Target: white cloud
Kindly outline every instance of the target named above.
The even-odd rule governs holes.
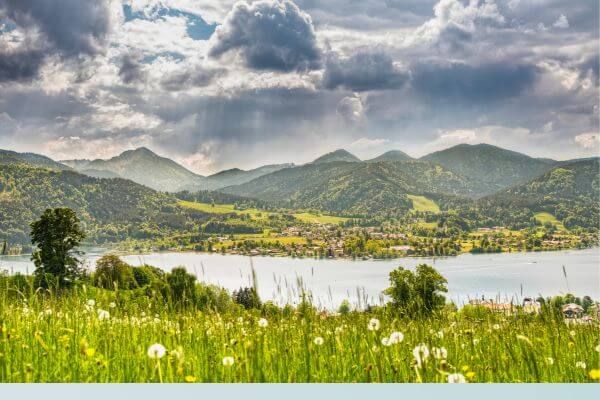
[[[553,27],[560,29],[565,29],[569,28],[569,22],[567,18],[564,14],[561,14],[558,18],[553,24]]]
[[[585,149],[594,149],[598,150],[600,145],[600,133],[588,132],[584,133],[575,136],[574,140],[577,144]]]
[[[367,149],[378,148],[390,142],[388,139],[380,138],[371,139],[366,137],[361,137],[350,144],[350,147],[356,149]]]

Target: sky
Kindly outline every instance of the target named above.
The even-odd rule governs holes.
[[[344,148],[365,159],[396,148],[416,157],[461,143],[488,143],[535,156],[565,159],[598,155],[600,148],[599,119],[599,5],[597,0],[289,0],[233,1],[225,0],[0,0],[0,148],[41,153],[57,159],[106,158],[143,145],[162,155],[170,157],[196,172],[206,174],[229,168],[251,168],[270,163],[305,163],[328,151]]]

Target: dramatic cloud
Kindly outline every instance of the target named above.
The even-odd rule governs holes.
[[[391,57],[383,51],[360,51],[346,59],[339,59],[336,55],[331,55],[326,63],[326,67],[323,79],[323,84],[326,88],[331,89],[341,87],[355,91],[359,91],[395,89],[401,86],[407,79],[407,73],[395,65]]]
[[[58,0],[54,1],[38,0],[0,0],[0,18],[10,21],[19,29],[24,30],[26,38],[23,46],[34,47],[34,50],[29,49],[7,52],[0,48],[0,75],[6,80],[11,78],[18,79],[30,78],[36,75],[46,56],[57,55],[68,58],[83,55],[94,56],[104,50],[114,16],[113,11],[113,0],[109,0],[94,2],[75,0]]]
[[[217,28],[212,38],[212,45],[209,54],[214,57],[219,57],[228,52],[234,52],[240,55],[248,67],[253,69],[286,71],[315,69],[319,67],[321,54],[317,45],[315,33],[310,16],[298,8],[293,2],[286,0],[267,0],[249,4],[245,2],[238,2],[226,18],[223,24]]]
[[[437,65],[423,64],[416,67],[413,83],[414,87],[418,92],[434,101],[494,102],[516,96],[532,86],[535,80],[537,68],[535,66],[503,64],[489,64],[474,66],[462,63],[452,63],[445,65]]]
[[[564,159],[596,155],[600,147],[599,2],[592,0],[569,2],[558,0],[197,0],[0,0],[0,148],[47,153],[51,157],[108,157],[143,144],[204,174],[232,167],[250,168],[269,163],[307,162],[328,151],[346,147],[366,158],[394,148],[416,155],[460,143],[490,143],[538,156]]]

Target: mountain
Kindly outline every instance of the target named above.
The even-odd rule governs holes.
[[[237,185],[245,183],[264,175],[265,175],[287,168],[294,167],[294,164],[290,163],[286,164],[265,165],[251,170],[243,170],[236,168],[222,171],[207,177],[204,185],[204,189],[209,190],[215,190],[229,186]]]
[[[62,164],[42,155],[31,153],[20,153],[12,151],[0,149],[0,164],[20,164],[25,163],[29,165],[55,170],[66,170],[71,169],[66,165]]]
[[[526,182],[546,172],[553,167],[554,163],[550,160],[532,158],[527,155],[486,144],[471,145],[467,144],[462,144],[424,156],[421,160],[440,165],[479,184],[475,187],[476,197],[482,197],[513,185]]]
[[[409,161],[414,159],[409,155],[399,150],[391,150],[379,156],[369,160],[366,160],[366,162],[379,162],[400,161]]]
[[[470,181],[442,167],[423,162],[409,161],[407,162],[350,163],[337,162],[308,164],[293,168],[288,168],[258,178],[244,184],[225,188],[221,190],[226,193],[273,202],[285,207],[302,208],[312,208],[341,213],[354,214],[395,213],[405,211],[411,208],[412,202],[407,198],[407,194],[471,194]]]
[[[328,153],[314,160],[311,164],[319,164],[335,162],[361,162],[361,160],[357,157],[347,151],[342,149],[338,149],[338,150]]]
[[[574,161],[570,163],[560,165],[528,182],[514,186],[479,200],[478,205],[485,215],[496,218],[498,213],[502,213],[505,220],[513,221],[516,225],[519,221],[527,221],[539,212],[546,212],[551,214],[567,228],[576,227],[597,228],[600,223],[600,208],[598,204],[600,200],[600,158],[594,158]]]
[[[98,159],[94,160],[66,160],[62,162],[83,173],[91,171],[90,175],[98,176],[100,171],[105,171],[160,191],[175,192],[191,187],[202,187],[206,178],[190,171],[170,159],[159,156],[144,146],[138,149],[126,151],[117,156],[107,160]]]
[[[24,164],[0,165],[0,234],[0,241],[7,240],[12,243],[27,243],[30,223],[39,217],[47,207],[69,207],[75,210],[83,221],[89,238],[100,242],[120,240],[130,237],[151,237],[160,229],[167,228],[181,219],[175,206],[176,199],[169,195],[157,192],[145,186],[123,179],[99,179],[86,176],[71,170],[56,171]]]

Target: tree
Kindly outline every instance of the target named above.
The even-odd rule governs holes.
[[[107,289],[129,289],[134,287],[136,283],[134,276],[133,269],[130,265],[121,260],[118,256],[109,254],[102,257],[96,262],[96,269],[94,275],[94,285]]]
[[[181,306],[195,304],[197,298],[196,293],[196,276],[187,272],[184,267],[176,267],[165,277],[170,290],[170,294],[174,304]]]
[[[446,284],[447,280],[432,267],[425,264],[418,265],[415,272],[400,267],[395,270],[390,272],[390,280],[391,286],[383,292],[392,298],[392,306],[400,312],[408,314],[429,314],[444,307],[445,302],[445,298],[441,293],[447,292]]]
[[[32,260],[36,266],[35,275],[37,287],[48,287],[52,285],[63,286],[70,286],[82,273],[78,256],[82,254],[76,248],[85,237],[85,233],[80,226],[80,222],[75,212],[68,208],[55,208],[46,210],[39,219],[31,224],[31,243],[38,248],[32,253]]]
[[[254,308],[257,309],[261,307],[261,301],[257,292],[254,287],[245,287],[238,290],[239,291],[234,291],[232,297],[235,303],[242,305],[246,309],[250,309]]]

